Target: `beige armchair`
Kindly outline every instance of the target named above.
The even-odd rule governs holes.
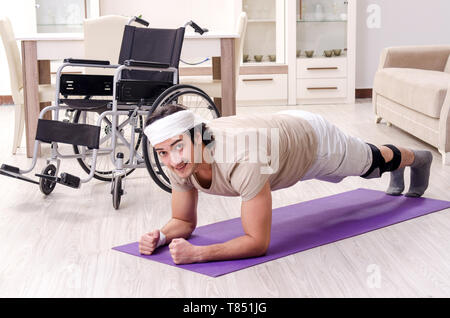
[[[440,46],[413,46],[393,47],[384,49],[381,55],[379,66],[374,79],[373,90],[373,105],[377,124],[383,119],[387,121],[388,125],[392,124],[437,148],[442,155],[443,165],[450,165],[450,44]]]
[[[23,89],[22,66],[19,50],[10,21],[7,17],[0,17],[0,33],[5,50],[9,69],[12,95],[15,106],[15,125],[12,149],[12,153],[15,154],[21,143],[24,129],[25,115]],[[54,100],[55,94],[55,89],[54,85],[48,84],[39,84],[39,102],[50,102]]]

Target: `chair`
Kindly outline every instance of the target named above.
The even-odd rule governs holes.
[[[14,133],[12,149],[12,154],[15,154],[17,150],[20,146],[24,129],[24,116],[25,111],[24,106],[22,68],[22,65],[19,51],[10,20],[6,17],[0,17],[0,33],[5,49],[9,70],[12,95],[15,106],[15,118]],[[39,84],[39,102],[50,102],[54,101],[55,93],[55,89],[54,85],[48,84]]]
[[[122,36],[124,28],[130,19],[131,18],[117,15],[108,15],[95,18],[85,19],[83,23],[84,37],[84,58],[90,60],[106,60],[116,64],[119,59],[119,55],[122,42]],[[85,68],[85,74],[106,74],[113,75],[115,70],[105,69],[103,70],[90,68]]]
[[[444,165],[450,165],[450,45],[427,45],[423,46],[405,46],[385,48],[380,57],[379,67],[375,75],[373,90],[373,104],[377,124],[384,118],[389,126],[392,124],[437,148],[442,155],[442,161]]]
[[[180,76],[180,83],[193,85],[201,89],[214,99],[215,104],[221,109],[221,80],[216,80],[211,77],[213,76]],[[239,36],[239,38],[235,45],[235,82],[237,86],[238,84],[240,64],[242,60],[242,49],[244,42],[248,18],[246,12],[241,12],[238,23],[236,31]]]

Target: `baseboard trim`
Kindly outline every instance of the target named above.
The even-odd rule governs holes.
[[[362,89],[356,89],[355,92],[355,97],[358,98],[372,98],[372,88],[364,88]]]
[[[9,104],[9,105],[14,103],[11,95],[0,95],[0,105]]]
[[[372,89],[370,88],[367,88],[363,89],[356,89],[355,92],[355,97],[358,98],[372,98]],[[4,105],[6,104],[10,105],[14,103],[11,95],[0,95],[0,105]],[[187,75],[189,74],[185,74],[183,75]]]

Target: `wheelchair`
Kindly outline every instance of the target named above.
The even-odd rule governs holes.
[[[44,108],[39,115],[31,167],[24,169],[2,163],[0,174],[39,185],[39,190],[47,196],[55,189],[56,184],[77,188],[93,179],[111,182],[111,191],[113,207],[118,210],[124,190],[124,179],[138,168],[146,168],[151,177],[161,189],[171,193],[171,187],[166,168],[160,161],[143,132],[146,119],[159,107],[171,104],[181,104],[205,119],[209,120],[220,117],[220,113],[211,98],[199,88],[189,85],[178,84],[178,68],[184,36],[185,28],[190,25],[196,32],[202,34],[207,31],[192,21],[177,29],[164,29],[148,28],[149,23],[139,17],[132,17],[124,29],[118,64],[114,65],[108,61],[75,59],[69,58],[58,68],[56,76],[56,92],[55,104]],[[38,180],[25,176],[35,168],[40,143],[49,143],[51,147],[51,157],[46,160],[46,165],[40,173],[35,173]],[[83,178],[64,172],[60,173],[61,159],[76,159],[88,176]],[[103,68],[114,69],[114,75],[82,74],[70,74],[61,72],[68,67]],[[73,153],[63,155],[58,148],[59,143],[72,145]],[[44,115],[52,110],[52,120],[44,119]],[[60,120],[60,111],[65,111],[66,119]],[[135,21],[145,27],[130,26]]]

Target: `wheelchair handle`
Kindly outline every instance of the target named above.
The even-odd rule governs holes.
[[[193,21],[192,20],[188,22],[187,22],[185,26],[188,25],[190,25],[193,29],[194,27],[195,32],[196,32],[202,35],[204,33],[210,31],[206,28],[202,28]]]
[[[139,17],[135,17],[135,20],[136,22],[141,24],[147,27],[149,26],[149,22],[145,21],[147,20],[142,19]]]
[[[133,17],[129,20],[128,25],[129,25],[134,21],[135,21],[140,24],[145,25],[143,26],[148,27],[150,23],[145,20],[137,16],[135,16]]]

